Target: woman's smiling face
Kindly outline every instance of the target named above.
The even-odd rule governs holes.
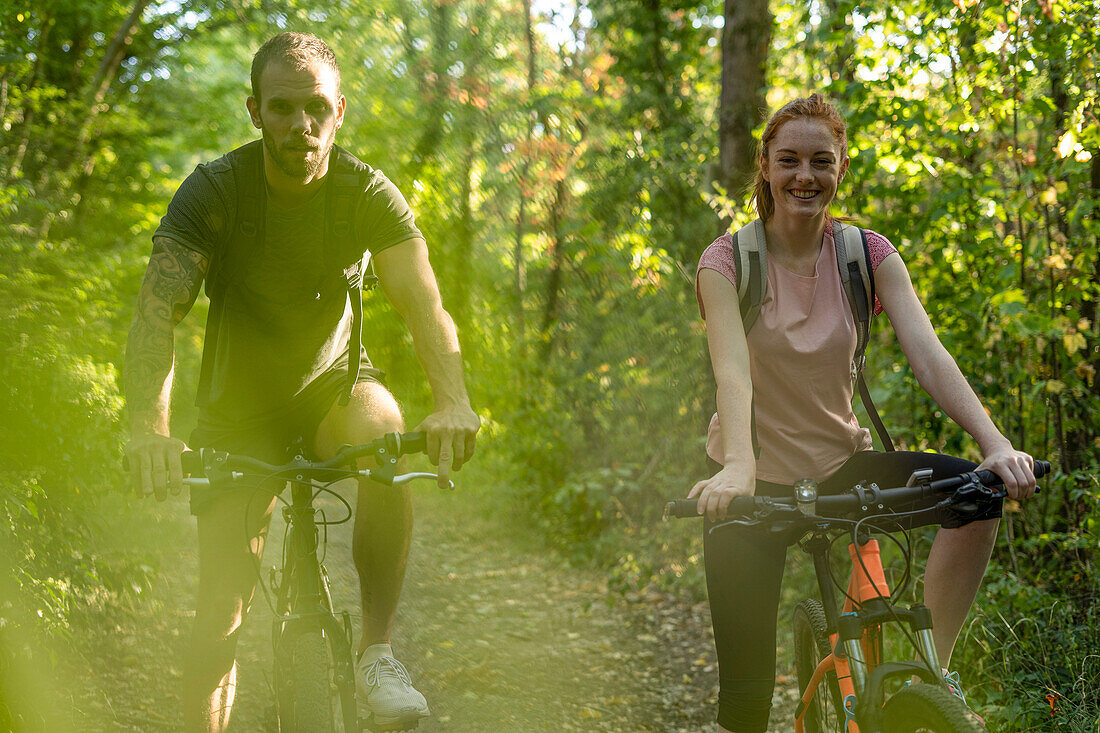
[[[821,120],[809,117],[800,117],[782,124],[770,142],[767,156],[761,160],[764,177],[767,181],[775,202],[775,215],[799,218],[814,218],[825,214],[849,165],[849,159],[827,124]]]

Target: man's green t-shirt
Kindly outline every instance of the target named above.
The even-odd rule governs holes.
[[[200,396],[200,421],[206,425],[243,428],[277,418],[303,389],[325,372],[346,365],[352,321],[343,258],[325,247],[327,181],[311,199],[293,207],[277,206],[270,197],[266,200],[263,245],[228,287],[217,334],[215,357],[208,394]],[[236,196],[228,177],[211,175],[200,165],[181,185],[154,235],[168,238],[207,257],[212,264],[218,262],[218,247],[228,240],[222,230],[231,225]],[[355,229],[361,248],[358,255],[368,251],[373,255],[407,240],[422,237],[403,194],[379,171],[371,169],[365,177],[367,184],[355,211]]]

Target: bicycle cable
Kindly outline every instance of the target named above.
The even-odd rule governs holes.
[[[266,474],[257,474],[253,484],[253,489],[249,497],[242,514],[243,528],[243,535],[248,543],[252,544],[253,538],[249,529],[249,510],[256,496],[262,492],[270,493],[277,502],[288,503],[280,496],[285,489],[285,485],[278,491],[265,487],[266,483],[279,476],[283,471],[277,471],[271,471]],[[269,591],[262,578],[262,558],[253,551],[250,555],[253,561],[255,575],[259,586],[267,604],[274,614],[274,605],[270,598]],[[270,528],[270,523],[268,522],[262,532],[256,534],[262,536],[264,544]],[[294,479],[285,479],[286,483],[294,482]],[[284,551],[285,549],[285,536],[284,538]]]
[[[859,549],[858,536],[860,525],[871,520],[887,518],[893,519],[898,517],[913,516],[931,511],[936,507],[928,507],[917,510],[879,515],[871,515],[858,520],[852,530],[852,537],[857,549],[855,555],[866,578],[872,577]],[[894,592],[887,598],[880,594],[876,585],[875,589],[878,594],[878,599],[884,601],[888,613],[906,639],[915,650],[920,660],[931,670],[931,665],[917,641],[911,632],[897,615],[894,608]],[[902,529],[908,540],[908,552],[892,533],[880,527],[873,527],[896,543],[903,555],[906,566],[906,570],[901,587],[898,592],[899,599],[908,584],[908,579],[911,573],[911,529]],[[845,590],[845,596],[854,602]]]

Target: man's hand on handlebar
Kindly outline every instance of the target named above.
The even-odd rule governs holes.
[[[457,405],[453,407],[438,410],[427,417],[417,426],[416,430],[425,432],[427,437],[427,454],[432,463],[438,466],[438,485],[442,488],[448,488],[452,469],[457,472],[472,456],[476,445],[476,435],[480,428],[480,419],[468,405]]]
[[[755,492],[755,477],[751,471],[746,475],[746,470],[731,463],[710,478],[696,483],[689,493],[687,499],[698,498],[698,514],[705,514],[712,522],[725,518],[727,509],[734,496],[752,496]]]
[[[183,472],[179,455],[188,447],[181,441],[174,438],[153,433],[133,437],[126,448],[132,479],[134,493],[142,498],[154,494],[159,501],[163,501],[167,498],[169,489],[174,496],[180,494],[183,487]]]
[[[1036,477],[1034,473],[1034,459],[1027,453],[1016,450],[1007,442],[986,453],[984,461],[979,465],[978,470],[989,470],[995,473],[1003,480],[1005,489],[1010,499],[1017,500],[1029,498],[1036,492]]]

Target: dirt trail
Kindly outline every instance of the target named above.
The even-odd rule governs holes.
[[[422,732],[505,733],[528,731],[712,731],[717,673],[705,604],[690,607],[653,597],[633,601],[609,596],[602,573],[572,567],[517,529],[520,521],[494,514],[479,497],[421,487],[417,493],[417,527],[394,639],[395,650],[430,703],[433,715],[417,729]],[[190,520],[179,505],[179,548],[164,564],[180,571],[154,590],[148,604],[116,619],[103,619],[85,635],[71,663],[77,683],[72,691],[74,730],[168,731],[181,729],[179,706],[180,660],[190,627],[196,569]],[[257,596],[240,640],[238,697],[233,722],[234,731],[263,731],[270,698],[270,612],[261,594]],[[350,558],[350,534],[345,525],[330,534],[327,566],[334,583],[336,607],[356,612],[358,584]],[[787,730],[793,690],[781,685],[771,730]],[[273,522],[267,566],[277,554],[282,532],[280,519]]]

